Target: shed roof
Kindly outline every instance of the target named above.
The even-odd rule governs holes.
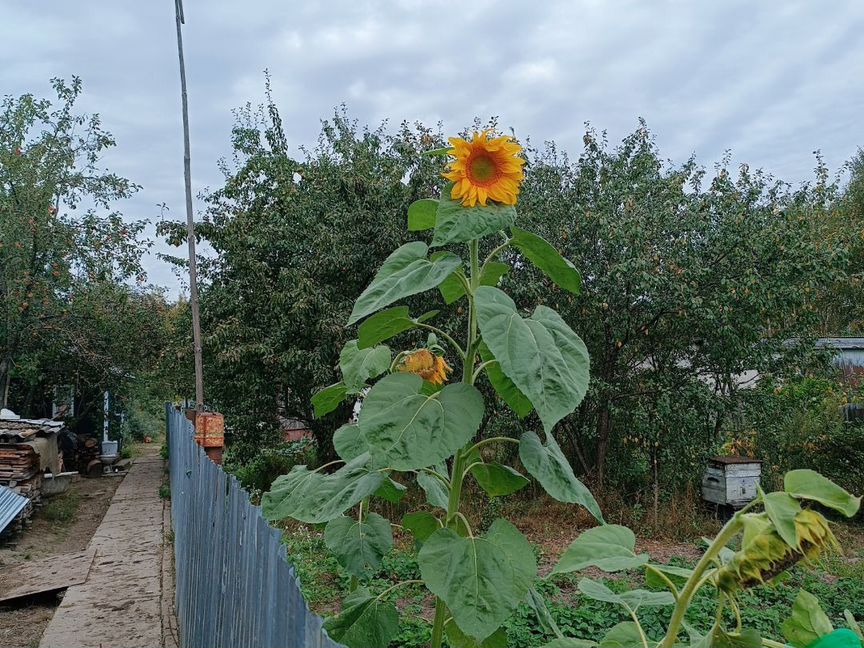
[[[25,441],[37,436],[45,436],[54,433],[60,432],[65,426],[65,422],[48,419],[6,419],[0,418],[0,442],[10,442]]]
[[[815,344],[817,348],[821,348],[843,350],[864,350],[864,337],[828,337],[815,340]]]
[[[17,493],[10,488],[0,485],[0,532],[2,532],[15,518],[27,504],[29,499]]]

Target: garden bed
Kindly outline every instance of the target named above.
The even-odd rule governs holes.
[[[816,595],[833,621],[839,626],[843,626],[843,610],[848,609],[858,618],[864,617],[864,525],[844,522],[834,528],[845,554],[831,556],[810,567],[802,565],[794,568],[782,582],[747,590],[741,598],[744,623],[767,636],[780,636],[780,623],[785,619],[800,588],[804,588]],[[618,606],[587,599],[576,590],[579,578],[586,575],[604,582],[614,591],[646,586],[641,574],[630,572],[610,576],[590,569],[583,572],[554,577],[539,587],[556,622],[565,635],[597,640],[612,626],[629,618]],[[291,559],[297,567],[304,595],[314,611],[324,616],[338,613],[338,603],[349,591],[351,580],[325,547],[322,530],[305,525],[290,524],[285,529],[285,539]],[[522,515],[507,514],[530,541],[537,556],[540,574],[547,574],[569,544],[586,526],[587,521],[571,507],[558,506],[544,498],[533,507],[520,503]],[[434,598],[421,586],[410,586],[399,589],[400,631],[393,645],[408,648],[428,646],[434,613]],[[649,552],[656,562],[691,567],[701,554],[700,536],[713,534],[718,528],[717,520],[696,515],[688,524],[701,527],[689,541],[680,541],[680,528],[671,540],[658,534],[651,538],[639,537],[637,551]],[[396,582],[419,577],[410,534],[394,529],[396,549],[383,560],[382,568],[370,584],[371,591],[382,592]],[[524,603],[506,625],[509,646],[528,648],[542,645],[552,638],[541,630],[532,611]],[[705,593],[696,597],[687,621],[704,630],[713,622],[716,602]],[[671,610],[664,608],[639,610],[649,638],[660,639]]]

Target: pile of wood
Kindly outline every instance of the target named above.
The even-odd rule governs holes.
[[[96,438],[79,435],[76,457],[76,468],[80,474],[89,477],[97,477],[101,475],[103,471],[103,465],[100,458],[100,443]]]
[[[26,480],[33,476],[39,469],[39,458],[35,450],[32,446],[24,444],[0,444],[0,481],[17,480]]]
[[[19,526],[29,519],[35,505],[41,503],[42,495],[43,473],[48,465],[58,472],[62,463],[59,459],[59,449],[57,445],[57,434],[65,428],[63,423],[51,420],[0,419],[0,484],[29,499],[29,503],[16,518]],[[40,456],[40,452],[50,454],[51,456]]]

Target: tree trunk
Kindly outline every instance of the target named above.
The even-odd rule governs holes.
[[[652,453],[653,475],[653,507],[654,529],[656,530],[659,525],[659,483],[658,460],[656,451]]]
[[[11,374],[12,362],[10,357],[6,356],[0,362],[0,408],[4,408],[8,407],[8,403],[9,389],[11,381]]]
[[[601,490],[604,484],[605,474],[605,466],[611,429],[611,420],[608,405],[604,403],[600,407],[598,414],[597,427],[596,463],[597,479],[598,486]]]

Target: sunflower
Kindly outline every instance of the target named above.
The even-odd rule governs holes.
[[[478,202],[485,207],[488,199],[506,205],[515,205],[524,173],[522,167],[525,161],[518,156],[522,149],[512,138],[506,137],[489,138],[490,130],[485,130],[480,133],[475,132],[471,141],[460,138],[448,138],[453,148],[448,149],[448,154],[455,158],[443,176],[452,182],[451,199],[461,200],[464,207],[474,207]]]
[[[795,516],[794,523],[799,546],[792,547],[783,540],[765,513],[745,517],[745,530],[741,549],[717,573],[717,585],[725,591],[732,592],[767,582],[801,560],[813,561],[825,550],[838,549],[838,544],[824,517],[819,513],[805,508]]]
[[[442,384],[447,380],[447,374],[453,370],[442,357],[433,354],[427,349],[420,349],[405,355],[397,371],[411,373],[418,375],[426,381],[437,385]]]

